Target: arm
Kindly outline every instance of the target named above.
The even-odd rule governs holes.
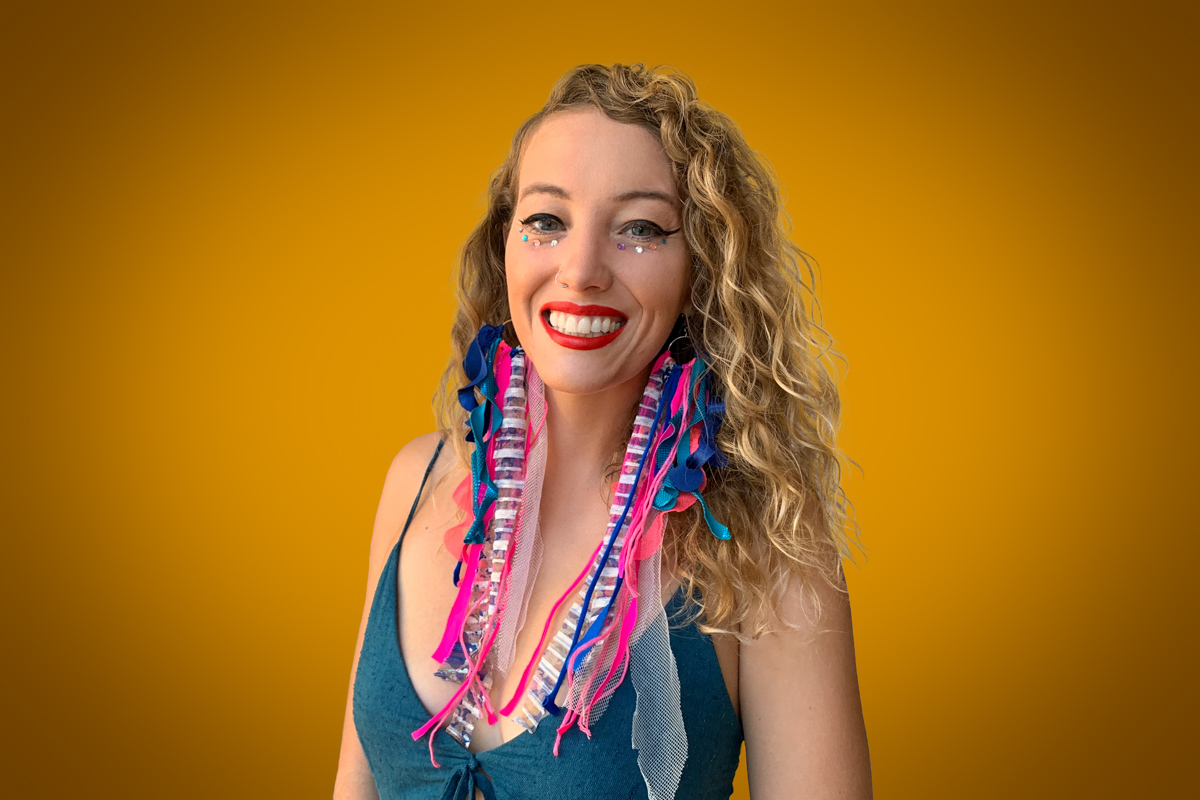
[[[377,583],[387,559],[398,538],[423,474],[438,440],[438,434],[432,433],[417,438],[404,447],[394,459],[386,477],[371,539],[366,598],[354,651],[338,766],[333,795],[336,800],[378,800],[379,795],[358,737],[353,718],[353,688],[362,644]]]
[[[823,615],[815,627],[808,622],[798,630],[790,630],[741,645],[739,691],[746,745],[749,786],[753,800],[781,800],[795,798],[850,798],[868,800],[872,797],[870,762],[856,671],[849,596],[829,586],[821,577],[813,576]],[[803,621],[812,615],[811,599],[797,588],[789,593],[781,614],[786,621]]]

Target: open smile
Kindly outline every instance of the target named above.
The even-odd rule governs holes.
[[[543,306],[539,314],[550,338],[558,344],[571,349],[584,350],[597,349],[614,341],[623,329],[628,320],[625,314],[609,307],[594,305],[582,306],[564,301],[554,301]]]

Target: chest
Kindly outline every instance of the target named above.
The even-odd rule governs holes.
[[[490,701],[497,711],[520,690],[520,679],[526,665],[539,658],[551,638],[561,629],[575,597],[571,589],[592,561],[606,531],[609,514],[608,502],[596,491],[594,497],[576,496],[567,503],[543,494],[540,539],[534,551],[533,578],[529,580],[525,619],[515,636],[512,663],[507,672],[491,669]],[[401,649],[415,693],[426,710],[433,712],[446,706],[459,686],[434,675],[436,664],[431,656],[444,635],[446,620],[458,592],[452,580],[459,551],[451,548],[444,534],[462,515],[452,511],[439,491],[414,519],[399,555],[396,586]],[[501,715],[495,725],[488,725],[486,718],[476,721],[470,749],[481,752],[498,746],[525,732],[517,723]]]
[[[575,596],[571,589],[592,562],[608,528],[612,495],[604,496],[594,482],[554,489],[549,480],[540,500],[538,545],[534,547],[535,577],[529,581],[525,618],[516,635],[511,666],[507,671],[490,670],[492,684],[488,697],[497,711],[517,693],[525,666],[539,659],[554,636],[561,631]],[[432,656],[442,639],[448,617],[458,591],[452,580],[462,540],[448,541],[447,531],[463,521],[464,513],[454,499],[454,489],[468,473],[460,469],[438,482],[417,510],[400,549],[395,577],[400,648],[416,697],[431,715],[448,704],[460,685],[435,676],[437,665]],[[711,642],[728,698],[738,713],[738,643],[734,637],[713,636]],[[470,749],[479,752],[492,749],[524,733],[524,728],[502,715],[493,726],[484,717],[476,722]],[[678,580],[665,566],[660,577],[661,600],[666,604],[679,586]],[[566,700],[563,691],[555,701]]]

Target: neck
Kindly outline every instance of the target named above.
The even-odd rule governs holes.
[[[565,476],[569,482],[584,481],[599,483],[618,449],[625,444],[625,436],[645,389],[650,372],[649,366],[630,381],[595,394],[583,395],[570,394],[545,387],[548,433],[547,474]]]

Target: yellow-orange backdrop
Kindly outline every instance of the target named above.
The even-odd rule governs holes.
[[[1198,750],[1194,579],[1196,510],[1184,502],[1195,476],[1195,319],[1197,194],[1196,13],[1193,6],[1037,3],[743,3],[364,7],[199,3],[6,3],[0,13],[3,389],[4,786],[15,797],[326,797],[331,789],[375,502],[390,457],[431,423],[428,399],[447,353],[451,264],[514,127],[541,104],[555,76],[578,62],[670,63],[686,71],[778,169],[799,244],[821,261],[825,322],[848,357],[842,445],[864,471],[846,475],[870,559],[850,572],[862,690],[880,798],[1176,797],[1198,782],[1186,770]]]

